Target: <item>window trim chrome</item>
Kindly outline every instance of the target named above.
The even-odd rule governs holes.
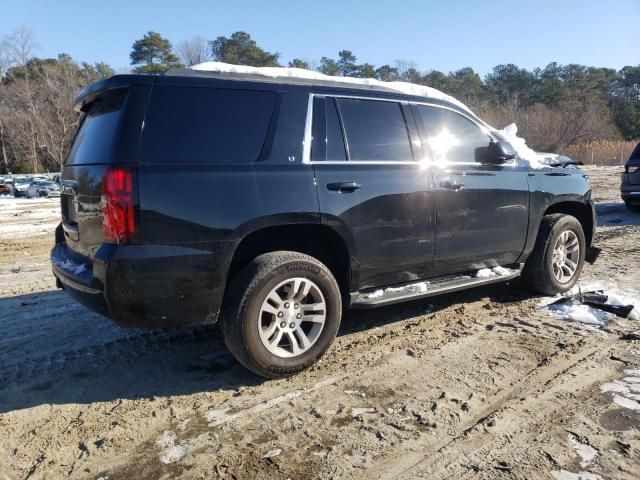
[[[374,97],[358,95],[317,93],[309,93],[303,145],[303,164],[316,164],[339,165],[345,164],[366,165],[422,165],[425,163],[419,160],[407,161],[352,161],[350,160],[312,161],[310,157],[311,151],[312,135],[313,106],[315,97],[322,98],[328,97],[333,98],[343,98],[380,101],[392,102],[404,105],[421,105],[439,108],[451,111],[462,116],[471,122],[483,131],[494,141],[501,141],[491,130],[491,127],[486,124],[482,124],[468,115],[451,107],[428,101],[418,101],[385,97]],[[475,162],[460,162],[452,165],[482,165]],[[505,164],[502,166],[509,166],[509,164]]]

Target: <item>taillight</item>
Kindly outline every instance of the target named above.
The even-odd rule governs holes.
[[[134,208],[133,173],[131,169],[120,167],[108,169],[103,180],[103,189],[101,206],[102,210],[103,224],[103,232],[105,239],[119,243],[126,243],[130,241],[135,233],[135,225],[136,227]]]

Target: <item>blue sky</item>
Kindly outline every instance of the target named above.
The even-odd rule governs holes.
[[[134,0],[97,1],[93,0],[0,0],[0,37],[22,24],[32,29],[40,46],[38,56],[54,56],[61,52],[70,53],[75,59],[92,62],[104,60],[117,69],[128,67],[131,44],[149,30],[156,30],[176,44],[197,34],[210,39],[239,30],[247,31],[264,49],[280,52],[284,64],[295,56],[318,61],[323,56],[336,57],[339,49],[351,49],[360,61],[381,65],[399,58],[416,62],[420,70],[438,69],[446,72],[468,66],[485,75],[493,66],[503,63],[515,63],[526,68],[543,67],[552,61],[619,68],[625,65],[640,64],[640,0],[495,0],[386,1],[372,0],[362,2],[345,0],[297,1],[269,0],[256,1]]]

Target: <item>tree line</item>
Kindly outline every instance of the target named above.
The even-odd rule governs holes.
[[[279,53],[265,50],[246,32],[237,32],[210,40],[199,35],[174,46],[159,33],[150,31],[133,43],[130,55],[132,71],[138,73],[160,73],[170,68],[195,65],[210,60],[252,66],[286,66],[313,70],[330,75],[376,78],[385,81],[405,81],[436,88],[461,100],[490,124],[500,127],[515,121],[520,133],[535,150],[560,152],[580,144],[602,140],[640,138],[640,66],[626,66],[619,70],[573,64],[563,65],[554,62],[543,68],[528,70],[513,64],[498,65],[483,77],[469,67],[446,73],[435,70],[420,71],[414,62],[402,60],[379,66],[359,61],[352,51],[341,49],[336,57],[323,57],[319,60],[296,58],[284,64]],[[115,73],[112,67],[102,62],[91,64],[76,61],[64,53],[55,58],[36,57],[37,44],[29,28],[21,27],[0,39],[0,171],[59,171],[80,121],[79,114],[72,109],[72,98],[79,89],[92,82],[110,77]]]

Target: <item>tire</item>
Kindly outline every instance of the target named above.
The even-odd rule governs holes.
[[[625,202],[625,206],[629,211],[634,212],[640,212],[640,205],[632,204],[629,202]]]
[[[269,378],[283,378],[297,373],[316,363],[330,347],[335,338],[341,321],[342,305],[340,292],[336,280],[326,266],[313,257],[301,253],[286,251],[277,251],[260,255],[239,271],[232,279],[225,299],[221,321],[221,330],[225,344],[236,359],[247,368],[258,375]],[[324,300],[324,322],[319,332],[316,321],[309,321],[304,318],[321,318],[321,310],[307,309],[316,305],[321,305]],[[296,285],[301,285],[296,301],[286,302]],[[275,332],[274,340],[280,333],[282,340],[274,343],[267,338],[273,328]],[[301,328],[309,331],[304,335],[311,345],[304,345],[299,334]],[[274,289],[278,298],[285,297],[279,307],[274,307],[278,302],[272,302]],[[295,320],[302,310],[316,312]],[[302,298],[304,288],[309,288],[309,293]],[[299,351],[294,352],[294,342]],[[295,324],[295,332],[290,328]],[[295,307],[302,309],[290,310]]]
[[[522,278],[527,286],[540,293],[547,295],[554,295],[568,291],[575,285],[583,268],[586,249],[586,243],[584,234],[581,224],[575,217],[564,214],[551,214],[543,217],[541,222],[533,252],[526,261],[522,274]],[[554,251],[561,236],[566,232],[567,239],[577,239],[579,250],[575,259],[576,267],[572,276],[567,280],[561,281],[557,278],[554,267]],[[566,274],[565,269],[559,269]]]

